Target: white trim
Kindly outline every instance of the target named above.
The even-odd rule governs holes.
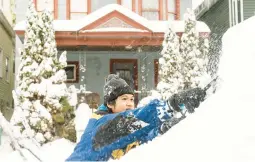
[[[240,6],[241,10],[240,14],[241,12],[241,21],[244,21],[244,17],[243,8],[243,0],[239,0],[240,2]]]
[[[235,9],[234,11],[235,11],[234,15],[235,13],[235,25],[238,24],[238,5],[237,0],[232,1],[234,2],[235,6],[234,5]]]
[[[229,0],[229,26],[232,27],[233,26],[232,23],[233,23],[232,20],[232,5],[231,1],[233,0]]]
[[[230,27],[231,27],[241,22],[244,20],[243,5],[243,0],[229,0],[229,21]],[[238,14],[239,12],[239,8],[240,10],[240,14]],[[239,7],[240,4],[240,9]],[[240,22],[239,21],[240,19]]]

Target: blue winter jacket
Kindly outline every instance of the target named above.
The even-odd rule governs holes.
[[[158,135],[158,131],[163,121],[170,118],[171,116],[167,109],[166,103],[158,100],[153,100],[147,105],[143,107],[134,109],[119,113],[111,114],[107,114],[98,119],[94,118],[91,118],[82,136],[80,142],[76,146],[73,152],[70,156],[66,161],[105,161],[109,160],[112,156],[113,151],[120,149],[126,148],[130,144],[137,142],[140,144],[146,143],[154,138]],[[96,150],[93,147],[92,142],[93,138],[100,127],[107,123],[109,121],[113,119],[119,114],[126,116],[132,114],[138,119],[144,122],[149,124],[148,125],[132,133],[118,139],[112,143],[108,145],[102,147]],[[106,107],[102,106],[98,108],[102,110]]]

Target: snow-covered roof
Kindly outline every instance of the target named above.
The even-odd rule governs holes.
[[[216,2],[220,1],[218,0],[204,0],[195,10],[195,14],[197,18],[199,18],[207,11],[213,6],[215,6],[213,5],[217,3]]]
[[[78,27],[76,27],[79,22],[80,24],[80,21],[76,20],[54,20],[53,22],[54,30],[57,31],[77,31],[76,28]],[[14,28],[15,31],[24,31],[26,27],[26,25],[25,21],[26,20],[22,21],[16,24]]]
[[[168,28],[170,25],[174,31],[177,32],[184,32],[185,24],[184,20],[174,20],[172,21],[150,21],[150,26],[151,26],[153,31],[156,32],[165,32]],[[208,26],[203,22],[201,21],[197,21],[196,27],[199,32],[210,32],[210,30]]]
[[[119,32],[117,31],[122,32],[148,32],[147,30],[143,30],[135,28],[128,28],[112,27],[108,28],[110,27],[106,28],[99,28],[88,30],[82,30],[81,33],[90,32]]]
[[[172,27],[175,32],[183,32],[185,27],[184,22],[184,20],[175,20],[177,21],[172,21],[171,23]],[[210,30],[208,26],[203,22],[201,21],[197,21],[196,27],[199,32],[210,32]]]
[[[131,20],[145,27],[148,31],[155,32],[162,32],[164,33],[167,29],[169,25],[169,21],[157,21],[153,20],[153,21],[147,19],[137,14],[129,9],[117,4],[109,4],[95,11],[81,19],[77,20],[54,20],[54,23],[53,21],[55,31],[78,31],[89,25],[110,13],[116,11],[121,14],[125,16]],[[132,32],[141,30],[142,29],[137,29],[131,28],[127,29],[112,27],[108,27],[110,28],[97,29],[92,31],[130,31]],[[184,21],[170,21],[173,27],[176,32],[183,32],[184,30]],[[199,22],[198,21],[197,26],[199,32],[210,32],[210,30],[207,25],[203,22]],[[17,23],[15,27],[14,28],[15,31],[24,31],[26,26],[25,21],[20,21],[22,22]]]
[[[150,21],[145,18],[139,15],[127,8],[117,4],[111,4],[107,5],[86,16],[84,19],[80,20],[81,23],[78,25],[77,26],[77,30],[78,30],[88,25],[102,17],[114,11],[116,11],[128,17],[134,21],[150,29]],[[83,20],[85,21],[82,21]]]

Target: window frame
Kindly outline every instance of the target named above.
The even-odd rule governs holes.
[[[66,79],[66,83],[78,83],[79,81],[79,61],[67,61],[67,65],[66,68],[69,67],[74,67],[73,70],[74,70],[73,73],[73,78],[71,79]]]
[[[163,20],[163,0],[158,0],[158,10],[154,9],[156,10],[152,9],[145,9],[144,11],[143,7],[142,2],[143,4],[143,0],[138,0],[138,13],[141,17],[142,15],[143,12],[148,12],[152,11],[150,12],[154,11],[152,12],[158,11],[158,17],[159,15],[158,20]]]
[[[67,4],[66,9],[66,19],[69,20],[71,19],[71,13],[86,13],[87,16],[89,13],[91,13],[91,8],[90,4],[91,6],[91,1],[89,0],[87,0],[87,12],[71,12],[71,0],[66,0],[66,6]]]
[[[53,0],[53,11],[54,19],[58,19],[58,0]],[[34,0],[34,2],[35,8],[37,12],[41,12],[43,11],[38,11],[37,6],[37,1],[39,0]]]
[[[159,65],[159,61],[158,60],[160,59],[154,59],[154,85],[156,89],[158,82],[158,77]]]
[[[169,11],[168,6],[169,0],[164,0],[166,1],[165,10],[166,12],[165,13],[166,15],[165,16],[167,21],[169,17],[167,16],[170,14],[174,15],[174,20],[180,19],[179,18],[177,12],[177,0],[174,0],[174,11]]]
[[[10,82],[10,58],[9,57],[5,57],[5,80],[8,82]]]
[[[13,49],[13,57],[14,55],[13,59],[13,63],[12,67],[13,69],[12,68],[13,74],[15,74],[16,62],[15,64],[16,56],[15,49]]]
[[[230,17],[229,15],[230,27],[231,27],[238,24],[244,20],[243,5],[243,0],[229,0],[230,3],[229,8],[229,13]]]

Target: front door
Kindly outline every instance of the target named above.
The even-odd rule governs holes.
[[[137,90],[138,88],[138,76],[137,63],[137,59],[111,59],[110,62],[110,73],[112,74],[116,74],[120,76],[120,78],[124,79],[129,85],[132,89]],[[135,98],[135,104],[139,103],[138,102],[138,97],[136,93]]]

